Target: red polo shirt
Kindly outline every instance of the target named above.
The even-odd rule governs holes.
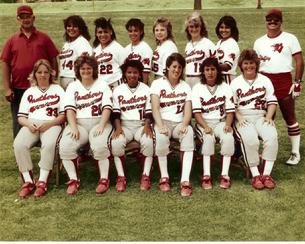
[[[20,30],[11,36],[6,43],[3,48],[0,59],[5,62],[10,66],[12,78],[11,79],[12,84],[12,88],[24,89],[28,88],[30,84],[28,80],[28,77],[31,72],[36,61],[40,59],[46,59],[50,61],[58,55],[58,51],[54,44],[49,36],[39,31],[34,28],[33,32],[29,38]]]

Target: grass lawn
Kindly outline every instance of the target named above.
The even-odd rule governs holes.
[[[243,172],[235,168],[231,168],[232,187],[227,190],[221,190],[218,183],[219,167],[218,155],[213,165],[214,187],[211,191],[204,191],[199,187],[202,168],[201,162],[194,163],[191,179],[194,191],[190,198],[182,198],[178,191],[180,172],[178,160],[176,156],[170,157],[169,168],[172,185],[171,193],[161,193],[158,188],[159,172],[155,163],[152,174],[152,189],[148,192],[141,192],[139,188],[140,164],[132,159],[127,162],[127,191],[123,193],[115,193],[115,169],[111,167],[111,190],[103,196],[97,197],[95,191],[98,176],[93,162],[87,162],[80,168],[81,188],[76,197],[67,196],[65,192],[66,186],[62,183],[59,187],[55,187],[55,177],[52,177],[46,196],[40,199],[31,198],[24,200],[18,199],[17,194],[20,187],[18,173],[12,148],[12,138],[11,117],[8,104],[0,95],[0,144],[0,241],[41,241],[45,240],[62,241],[234,241],[305,241],[305,199],[304,195],[305,189],[304,139],[302,138],[301,148],[302,160],[297,167],[289,167],[284,164],[289,155],[290,146],[283,120],[279,111],[276,122],[279,136],[279,151],[273,174],[277,184],[276,189],[259,191],[253,190]],[[36,14],[36,26],[50,35],[59,49],[62,45],[64,29],[62,20],[71,14],[80,13],[85,19],[93,36],[93,22],[95,18],[103,16],[112,18],[119,42],[123,45],[128,44],[128,37],[124,25],[128,19],[137,16],[145,22],[145,39],[154,49],[155,45],[152,33],[152,24],[158,16],[168,16],[173,24],[174,33],[179,50],[183,52],[186,42],[184,30],[184,20],[192,10],[193,1],[179,0],[175,1],[129,0],[110,1],[69,3],[40,3],[32,5]],[[284,18],[284,29],[296,35],[305,51],[305,4],[303,0],[286,1],[282,0],[263,0],[263,10],[256,10],[256,0],[203,0],[202,14],[207,24],[210,38],[213,42],[217,41],[214,29],[220,17],[226,14],[231,14],[236,18],[240,33],[240,48],[252,47],[254,40],[265,33],[264,16],[267,7],[276,6],[283,6]],[[11,34],[18,29],[15,16],[16,4],[0,4],[0,49]],[[302,134],[304,134],[305,100],[303,92],[296,102],[297,114]],[[39,153],[36,148],[32,153],[37,176]],[[64,176],[62,182],[68,179]]]

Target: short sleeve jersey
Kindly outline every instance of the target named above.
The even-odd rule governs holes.
[[[267,73],[274,73],[272,74],[291,72],[293,68],[292,65],[292,56],[298,53],[302,52],[299,42],[296,37],[292,34],[285,32],[281,32],[277,37],[271,38],[265,35],[256,40],[254,44],[254,49],[257,53],[261,61],[259,71]]]
[[[236,71],[238,60],[240,54],[240,50],[238,45],[234,38],[229,38],[223,41],[219,40],[216,45],[217,55],[218,60],[220,64],[227,64],[231,67],[228,71],[224,71],[221,73],[225,74],[236,75]]]
[[[172,87],[169,81],[164,77],[158,79],[153,81],[150,88],[150,94],[158,96],[160,100],[160,111],[162,119],[171,121],[176,122],[182,122],[184,114],[183,115],[184,106],[187,101],[191,101],[191,89],[189,85],[185,81],[181,80],[175,87]]]
[[[101,117],[103,109],[108,109],[112,110],[112,93],[109,87],[106,83],[102,81],[96,80],[90,88],[90,89],[85,88],[79,79],[74,82],[70,83],[66,90],[64,106],[65,110],[69,110],[70,109],[76,112],[76,119],[83,118],[92,118]]]
[[[130,88],[127,83],[122,84],[115,88],[113,92],[113,113],[120,115],[121,120],[143,120],[145,115],[151,114],[150,92],[149,88],[145,83],[139,82],[138,86],[134,89]]]
[[[269,104],[277,104],[277,99],[274,93],[274,88],[269,78],[261,74],[257,74],[255,81],[250,82],[244,79],[243,75],[239,76],[232,81],[230,85],[233,92],[234,101],[236,109],[240,111],[243,114],[265,114],[265,113]]]
[[[141,61],[144,67],[144,72],[150,72],[151,68],[151,62],[153,53],[152,50],[148,44],[144,41],[140,41],[140,43],[136,45],[135,46],[130,43],[125,48],[127,55],[128,55],[127,58],[131,60],[137,60]]]
[[[25,117],[29,119],[45,120],[47,121],[55,119],[59,114],[64,114],[64,101],[63,103],[65,93],[62,87],[56,84],[51,84],[47,90],[43,90],[37,86],[33,86],[27,89],[24,93],[21,100],[19,108],[18,117]]]
[[[122,73],[120,67],[124,62],[127,57],[127,54],[124,48],[117,41],[113,40],[108,46],[103,49],[100,44],[95,48],[93,50],[94,55],[98,62],[98,70],[99,80],[101,80],[105,82],[109,85],[121,79],[122,75]]]
[[[92,47],[91,47],[89,42],[83,36],[79,36],[78,38],[71,42],[65,42],[63,47],[59,55],[59,62],[60,60],[59,69],[60,69],[59,74],[62,78],[63,77],[75,78],[74,63],[75,60],[80,56],[84,54],[91,55],[92,55]]]
[[[162,44],[157,46],[153,53],[152,64],[152,71],[155,75],[162,76],[163,76],[166,69],[166,61],[168,57],[169,56],[173,53],[178,52],[178,50],[176,44],[171,40],[167,40],[162,43]]]
[[[203,119],[208,120],[214,120],[221,119],[225,118],[227,113],[235,112],[235,108],[232,91],[229,85],[223,82],[223,83],[219,85],[215,85],[213,91],[208,85],[199,83],[194,86],[192,90],[192,103],[193,113],[201,113]]]
[[[200,76],[201,74],[201,66],[204,60],[209,57],[214,56],[215,56],[216,52],[215,46],[214,43],[207,38],[204,37],[197,42],[195,42],[189,41],[186,46],[185,51],[186,66],[185,70],[185,74],[188,75]]]

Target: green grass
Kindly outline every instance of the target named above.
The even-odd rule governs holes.
[[[169,168],[173,188],[169,194],[162,194],[158,188],[158,168],[155,163],[152,175],[152,190],[146,193],[139,190],[140,164],[130,159],[127,164],[127,192],[118,194],[114,190],[115,172],[112,165],[111,172],[111,190],[103,196],[97,198],[95,191],[97,180],[97,172],[92,162],[87,162],[80,168],[81,190],[76,197],[68,197],[65,192],[66,186],[62,183],[59,187],[55,187],[55,177],[51,179],[47,195],[40,199],[31,198],[24,200],[18,199],[17,195],[20,185],[18,173],[12,148],[12,137],[11,118],[8,104],[0,95],[0,141],[1,145],[0,152],[0,240],[35,241],[51,240],[56,241],[121,241],[231,241],[235,240],[242,241],[298,241],[305,240],[304,228],[305,204],[304,192],[305,168],[303,159],[297,167],[288,167],[284,163],[289,154],[290,146],[283,120],[279,111],[276,123],[278,128],[280,148],[277,161],[274,168],[273,175],[277,182],[277,188],[271,191],[256,191],[251,188],[249,180],[245,178],[244,173],[235,168],[231,168],[232,186],[229,190],[221,190],[217,181],[219,173],[219,162],[217,157],[213,167],[215,187],[210,191],[202,191],[199,184],[202,167],[200,162],[194,163],[191,179],[194,188],[193,197],[183,199],[178,193],[180,171],[177,157],[171,157]],[[95,12],[91,12],[93,2],[68,3],[40,3],[33,5],[37,17],[36,26],[50,35],[60,49],[63,43],[63,25],[62,20],[72,13],[82,10],[81,14],[86,20],[92,35],[94,19],[101,16],[112,17],[119,42],[125,45],[129,42],[123,25],[131,17],[137,16],[145,22],[146,41],[154,48],[154,42],[151,30],[154,20],[161,15],[168,16],[172,22],[178,47],[181,52],[185,49],[186,39],[184,31],[184,19],[191,10],[193,1],[162,1],[162,6],[159,1],[145,0],[133,0],[128,1],[107,1],[95,2]],[[297,35],[304,50],[305,46],[304,12],[305,10],[304,1],[264,0],[263,4],[264,10],[255,10],[256,2],[243,0],[221,1],[204,0],[202,14],[208,25],[209,34],[212,41],[216,42],[214,28],[220,17],[226,14],[231,14],[237,19],[240,35],[240,48],[252,47],[255,39],[265,33],[264,16],[267,7],[290,5],[284,8],[284,29]],[[1,4],[0,49],[11,34],[18,29],[15,14],[16,5]],[[302,133],[304,134],[305,103],[304,91],[297,101],[297,113]],[[33,153],[33,161],[37,164],[40,153],[35,149]],[[304,139],[302,138],[301,154],[304,158]],[[66,180],[64,175],[62,182]]]

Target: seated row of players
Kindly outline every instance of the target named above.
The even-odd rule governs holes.
[[[90,35],[85,22],[81,16],[73,15],[64,20],[65,34],[65,42],[59,56],[60,63],[59,72],[62,87],[66,89],[67,85],[76,78],[74,73],[73,64],[76,58],[85,53],[95,56],[99,64],[98,76],[112,87],[117,86],[120,82],[122,75],[120,67],[126,58],[141,61],[144,67],[143,74],[143,79],[144,83],[148,84],[150,71],[154,74],[156,78],[162,77],[165,71],[165,65],[167,57],[178,50],[173,33],[171,22],[166,18],[162,17],[157,19],[153,26],[153,32],[156,44],[156,48],[153,52],[151,48],[144,40],[144,23],[139,19],[133,18],[128,21],[125,26],[131,42],[124,48],[116,39],[116,33],[110,20],[103,17],[99,18],[94,21],[95,27],[95,37],[92,48],[90,44]],[[228,84],[236,73],[237,61],[240,51],[237,43],[239,36],[237,25],[235,19],[231,16],[225,16],[220,19],[215,29],[217,35],[219,39],[216,45],[208,38],[208,32],[202,17],[199,12],[195,12],[186,18],[185,26],[185,30],[188,41],[185,48],[186,67],[185,72],[185,79],[191,87],[200,80],[200,66],[204,59],[216,55],[220,63],[222,71]]]
[[[194,133],[191,124],[192,112],[196,118],[195,133],[201,142],[201,151],[203,155],[203,166],[202,189],[212,189],[211,166],[211,158],[214,154],[216,137],[220,140],[222,160],[220,187],[225,189],[230,187],[229,167],[234,150],[233,126],[241,145],[243,154],[252,174],[252,185],[255,189],[274,188],[276,184],[270,175],[277,153],[278,146],[277,135],[273,120],[277,102],[271,81],[266,77],[258,73],[259,61],[257,54],[251,49],[245,49],[240,56],[238,64],[243,73],[229,85],[223,81],[220,66],[216,58],[208,58],[202,63],[202,80],[192,88],[182,79],[186,61],[180,53],[173,53],[167,58],[165,75],[153,81],[150,88],[142,82],[143,65],[138,60],[127,60],[121,68],[125,82],[114,89],[113,93],[105,82],[98,80],[98,63],[93,56],[80,56],[74,64],[77,80],[69,84],[65,93],[59,85],[54,84],[50,64],[44,60],[39,60],[35,65],[32,76],[33,86],[27,90],[23,96],[19,113],[19,121],[23,126],[14,142],[15,155],[24,183],[19,195],[25,197],[31,194],[35,188],[34,196],[42,196],[46,193],[48,179],[52,169],[56,143],[61,131],[61,126],[66,116],[68,124],[64,129],[60,143],[60,156],[69,177],[67,192],[71,196],[78,192],[80,185],[78,170],[78,149],[89,143],[98,167],[99,177],[96,193],[101,194],[109,190],[109,157],[113,156],[118,175],[115,188],[119,192],[125,191],[126,181],[124,170],[125,145],[134,139],[140,143],[144,166],[140,184],[142,190],[150,190],[150,173],[154,155],[157,157],[161,175],[160,190],[164,192],[170,191],[170,182],[166,158],[169,153],[170,137],[179,140],[182,157],[182,172],[180,184],[181,196],[189,196],[193,193],[189,178],[192,168],[194,145]],[[30,149],[39,139],[41,143],[40,175],[36,184],[32,174],[33,167],[30,155]],[[263,139],[262,170],[259,169],[259,136]],[[237,117],[234,123],[234,113]]]

